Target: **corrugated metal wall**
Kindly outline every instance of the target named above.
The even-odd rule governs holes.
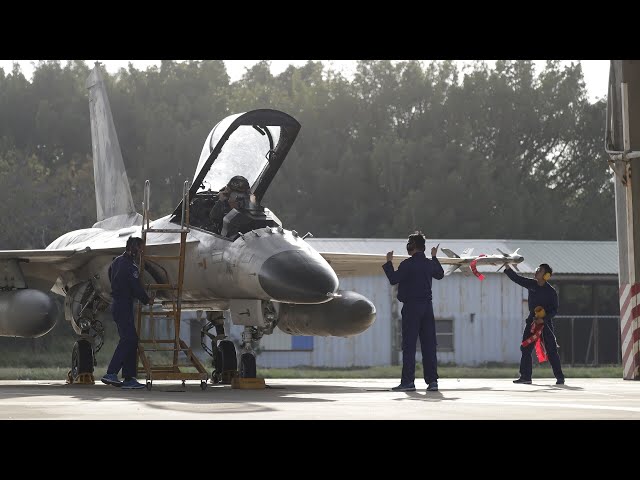
[[[340,290],[352,290],[364,295],[372,301],[376,307],[377,315],[375,323],[366,331],[361,334],[349,338],[327,337],[314,337],[313,342],[314,346],[313,351],[261,351],[257,358],[257,367],[270,368],[282,368],[300,366],[325,367],[348,367],[390,365],[392,361],[392,351],[391,290],[386,276],[382,275],[344,278],[340,280]],[[282,338],[284,340],[274,339],[267,342],[285,342],[291,346],[291,336],[276,329],[272,336]],[[233,325],[234,336],[239,337],[242,329]]]
[[[439,363],[455,363],[459,365],[476,365],[488,362],[499,362],[518,363],[520,359],[520,345],[527,307],[526,300],[528,291],[509,280],[505,274],[485,274],[485,278],[482,282],[475,278],[454,273],[440,281],[433,281],[434,311],[436,318],[454,318],[454,352],[438,352]]]

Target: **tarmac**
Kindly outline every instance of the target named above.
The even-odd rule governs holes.
[[[453,420],[514,420],[528,419],[599,420],[640,419],[640,382],[606,378],[568,378],[565,385],[556,386],[553,378],[534,379],[531,385],[512,384],[512,379],[470,379],[440,378],[438,392],[427,392],[423,381],[416,381],[416,392],[395,392],[388,390],[399,383],[394,379],[368,379],[266,379],[266,389],[234,389],[229,385],[209,385],[203,391],[199,382],[155,381],[151,390],[126,390],[102,384],[98,379],[94,385],[68,385],[63,381],[0,381],[0,419],[7,420],[188,420],[200,419],[253,420],[409,420],[424,419]]]

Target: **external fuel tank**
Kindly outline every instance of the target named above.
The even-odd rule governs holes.
[[[42,291],[31,289],[19,289],[0,292],[0,336],[34,338],[39,337],[47,333],[54,327],[56,322],[57,306],[51,297]]]
[[[376,316],[376,310],[374,304],[364,296],[356,292],[338,290],[339,295],[328,302],[320,304],[288,304],[284,303],[279,306],[277,327],[288,334],[297,335],[330,336],[349,337],[363,332],[374,323]]]

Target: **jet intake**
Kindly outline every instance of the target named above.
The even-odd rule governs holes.
[[[57,307],[54,301],[44,292],[33,289],[20,289],[0,292],[0,336],[13,337],[35,338],[43,336],[55,326],[57,313]]]
[[[374,304],[361,294],[351,291],[337,291],[341,296],[335,297],[328,302],[320,304],[281,304],[278,313],[278,321],[277,326],[286,333],[293,335],[333,336],[347,337],[362,333],[374,323],[376,316],[376,310]]]

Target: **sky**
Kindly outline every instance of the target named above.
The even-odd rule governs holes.
[[[609,60],[580,60],[582,64],[585,82],[590,102],[605,97],[607,93],[609,70]],[[161,60],[100,60],[109,73],[115,73],[121,68],[127,68],[129,61],[139,70],[143,70],[152,65],[159,65]],[[232,82],[240,79],[247,69],[260,60],[224,60],[226,66]],[[334,70],[342,72],[349,79],[355,70],[355,60],[323,60],[321,61]],[[11,71],[13,62],[17,61],[20,65],[23,73],[29,80],[32,76],[34,60],[0,60],[0,67],[7,72]],[[290,65],[300,66],[305,64],[308,60],[270,60],[272,74],[276,75],[282,72]],[[544,68],[544,60],[536,60],[535,63],[538,68]],[[95,60],[87,60],[88,65],[92,65]],[[562,62],[570,63],[578,60],[569,60]]]

